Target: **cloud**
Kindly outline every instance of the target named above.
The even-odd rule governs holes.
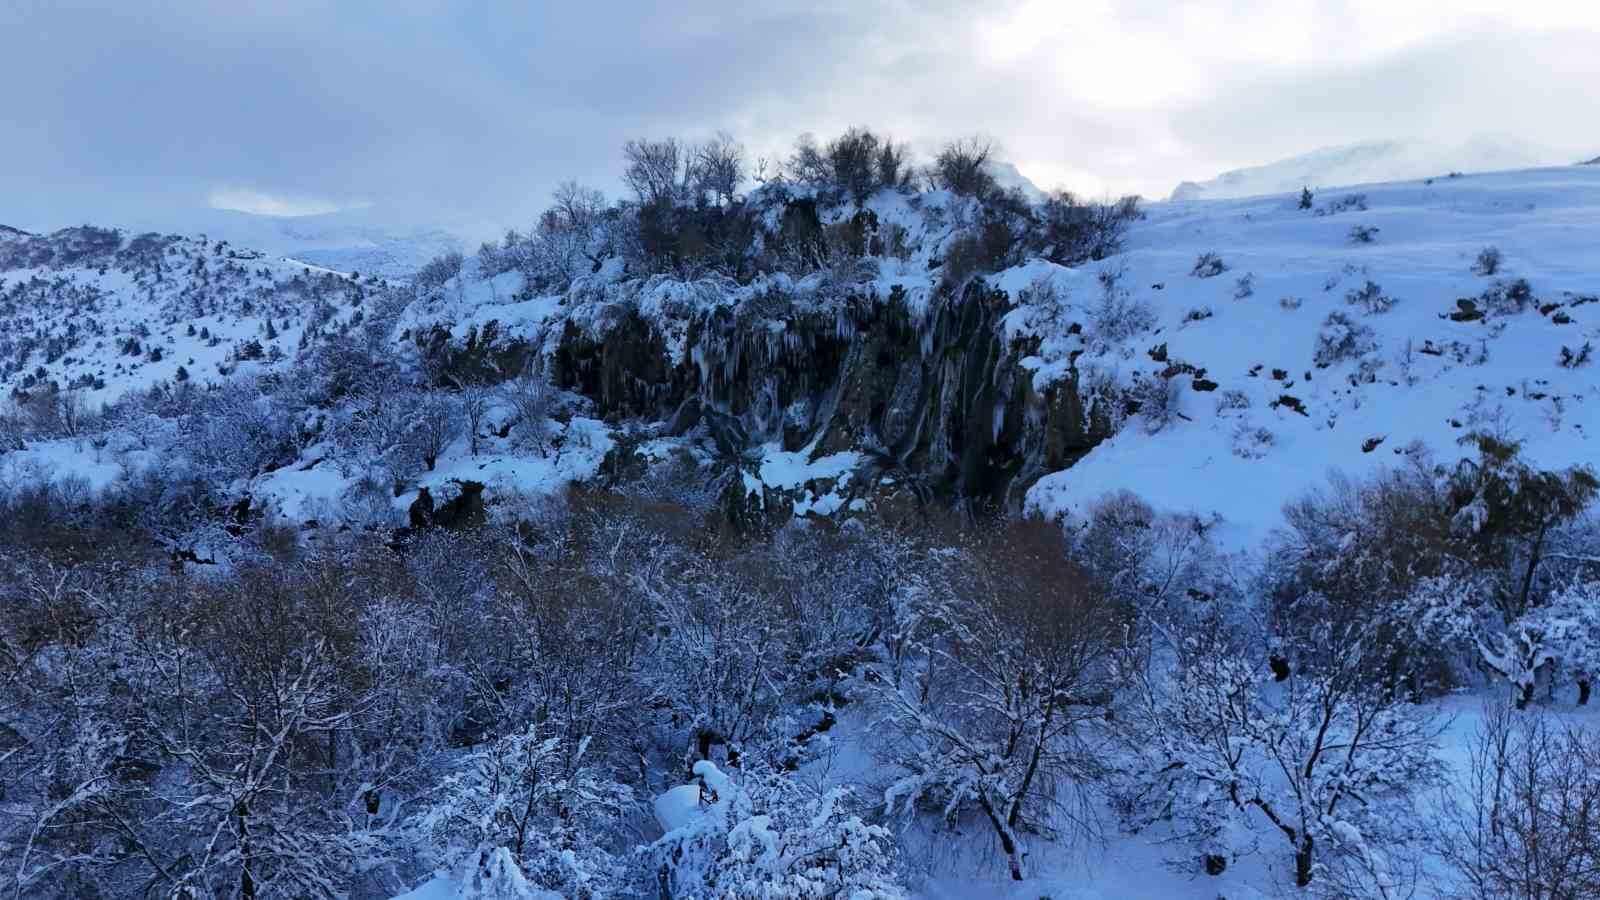
[[[343,209],[361,207],[367,204],[341,204],[322,199],[303,197],[287,197],[245,188],[217,188],[208,195],[208,204],[212,209],[230,210],[275,217],[300,217],[327,214]]]
[[[0,6],[0,85],[5,85],[7,129],[0,139],[0,220],[35,228],[87,221],[143,221],[212,203],[263,210],[316,210],[363,200],[405,222],[432,221],[485,232],[533,220],[555,183],[571,176],[615,194],[621,142],[631,137],[735,131],[757,155],[781,156],[795,135],[869,124],[926,148],[947,137],[986,133],[1034,180],[1095,193],[1133,191],[1161,197],[1176,182],[1333,143],[1427,131],[1440,139],[1490,132],[1600,151],[1585,123],[1600,120],[1600,64],[1593,53],[1600,16],[1577,4],[1464,0],[1449,3],[1291,0],[1196,3],[1007,0],[990,4],[773,0],[746,4],[619,2],[572,3],[288,0],[220,4],[207,0],[177,0],[157,6],[81,0],[13,0]]]

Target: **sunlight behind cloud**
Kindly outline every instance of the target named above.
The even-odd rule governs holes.
[[[211,208],[237,211],[260,215],[279,217],[299,217],[326,214],[339,211],[343,207],[327,201],[315,198],[278,195],[252,189],[232,188],[218,188],[212,190],[208,196],[208,204]]]

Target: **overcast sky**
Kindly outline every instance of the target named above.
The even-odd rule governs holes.
[[[1176,183],[1333,144],[1410,135],[1450,141],[1476,134],[1508,135],[1564,151],[1600,154],[1600,3],[1485,0],[1239,0],[1235,2],[911,2],[750,0],[736,3],[576,2],[249,0],[0,0],[0,222],[38,229],[72,223],[137,221],[213,203],[284,214],[368,204],[397,220],[526,225],[556,182],[572,176],[614,194],[620,143],[630,137],[735,132],[755,154],[778,154],[803,130],[826,137],[854,124],[867,124],[924,147],[946,137],[983,132],[1040,186],[1164,197]]]

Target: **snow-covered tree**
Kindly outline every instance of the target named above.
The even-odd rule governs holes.
[[[631,792],[588,760],[589,739],[568,740],[550,729],[531,724],[477,746],[459,758],[428,799],[428,809],[417,819],[420,830],[457,866],[466,863],[482,896],[494,896],[485,885],[498,884],[510,892],[520,879],[538,888],[572,898],[598,898],[616,895],[622,868],[612,845],[620,819],[631,804]]]
[[[1313,633],[1314,640],[1289,650],[1283,667],[1274,672],[1268,661],[1277,648],[1267,632],[1242,637],[1237,626],[1216,621],[1186,637],[1177,666],[1143,678],[1132,720],[1133,756],[1120,800],[1138,828],[1164,822],[1195,843],[1201,852],[1225,858],[1251,851],[1231,837],[1262,825],[1283,838],[1281,845],[1293,858],[1294,883],[1303,888],[1331,865],[1330,857],[1357,854],[1377,896],[1396,896],[1384,884],[1395,877],[1399,853],[1413,834],[1407,816],[1414,794],[1432,785],[1438,773],[1432,750],[1440,730],[1426,710],[1385,689],[1372,673],[1388,657],[1375,630],[1331,623]]]
[[[1028,861],[1027,834],[1054,835],[1064,820],[1059,801],[1104,773],[1085,732],[1103,717],[1124,674],[1119,656],[1129,626],[1125,609],[1068,559],[1060,531],[1048,523],[1027,523],[980,541],[965,561],[973,575],[950,609],[945,638],[923,644],[924,652],[899,679],[878,678],[879,716],[888,737],[882,753],[895,779],[884,795],[888,812],[909,815],[921,804],[932,803],[951,820],[976,811],[993,832],[1015,880],[1023,879]]]
[[[670,830],[645,851],[663,898],[766,898],[770,900],[819,900],[842,897],[858,900],[899,900],[907,895],[898,876],[893,835],[881,826],[868,824],[859,816],[851,794],[840,787],[816,792],[788,773],[725,773],[709,760],[694,765],[695,784],[674,789],[656,800],[657,816]]]

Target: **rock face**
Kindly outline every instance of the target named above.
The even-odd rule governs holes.
[[[771,293],[730,305],[698,309],[665,326],[631,311],[608,317],[606,328],[585,330],[568,321],[554,356],[553,373],[558,385],[592,398],[603,417],[663,423],[666,432],[679,435],[704,424],[713,436],[720,454],[732,459],[749,458],[767,444],[819,457],[848,450],[860,453],[865,461],[852,479],[852,494],[891,484],[899,491],[909,485],[920,499],[990,508],[1017,506],[1025,489],[1043,474],[1068,466],[1108,434],[1108,422],[1087,415],[1073,376],[1036,390],[1031,371],[1018,363],[1036,351],[1029,340],[1006,341],[1000,320],[1011,306],[1008,296],[974,280],[956,295],[942,292],[923,310],[912,309],[898,290],[888,298],[856,297],[823,307]],[[664,332],[685,334],[680,360],[674,361]]]

